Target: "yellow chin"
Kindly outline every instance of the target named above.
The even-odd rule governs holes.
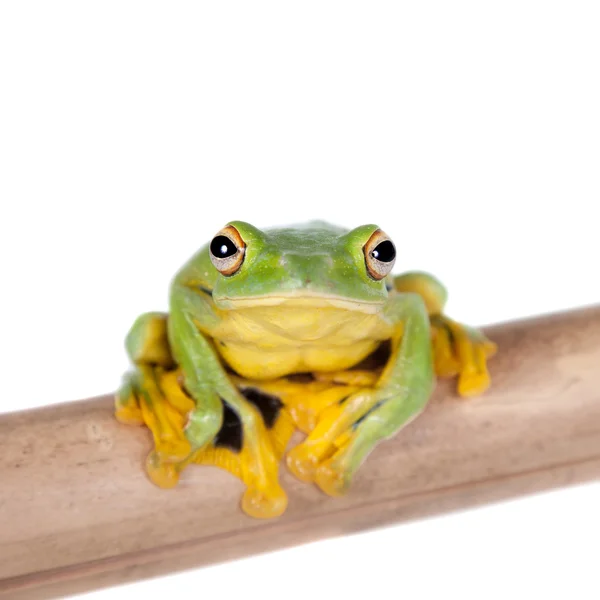
[[[334,371],[348,368],[358,363],[375,349],[380,342],[388,338],[391,332],[389,324],[381,318],[382,303],[364,303],[337,297],[319,296],[283,296],[232,300],[230,308],[220,311],[221,323],[208,333],[217,341],[216,347],[226,362],[243,377],[262,379],[279,377],[292,373],[312,371]]]

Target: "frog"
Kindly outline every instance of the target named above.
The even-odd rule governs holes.
[[[440,378],[455,378],[457,395],[466,398],[482,394],[490,385],[488,362],[498,348],[481,330],[457,322],[446,315],[447,290],[437,278],[421,270],[392,274],[397,258],[396,244],[377,224],[346,228],[321,221],[260,229],[245,221],[229,221],[184,264],[171,281],[168,312],[147,312],[137,318],[126,337],[125,347],[132,364],[115,396],[115,417],[123,423],[147,426],[155,444],[146,461],[146,473],[162,489],[176,486],[185,468],[193,463],[220,467],[235,475],[245,484],[240,507],[251,518],[266,519],[282,516],[289,500],[280,482],[280,466],[284,465],[293,476],[332,497],[345,495],[375,447],[395,436],[424,411]],[[304,438],[288,449],[295,431]]]

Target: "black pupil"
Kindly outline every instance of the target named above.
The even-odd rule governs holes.
[[[213,256],[217,258],[227,258],[232,256],[237,253],[238,250],[234,243],[226,236],[219,235],[215,237],[212,241],[210,246],[210,250]]]
[[[395,247],[391,241],[385,240],[376,246],[375,248],[371,253],[372,257],[382,262],[390,262],[394,260],[396,255]]]

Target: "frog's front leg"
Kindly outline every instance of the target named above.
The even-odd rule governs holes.
[[[490,386],[490,379],[487,367],[487,361],[496,351],[496,345],[485,337],[483,333],[476,329],[459,323],[449,318],[443,313],[447,298],[447,292],[443,285],[433,276],[423,272],[409,272],[394,278],[394,289],[402,293],[418,293],[423,299],[431,319],[432,339],[434,354],[435,372],[442,377],[451,377],[458,376],[458,393],[464,397],[477,395],[485,391]]]
[[[185,432],[194,450],[201,450],[214,440],[222,425],[225,407],[234,412],[241,424],[242,433],[240,457],[241,478],[248,487],[241,502],[244,512],[258,518],[267,518],[282,515],[287,505],[287,497],[278,482],[278,462],[264,422],[257,408],[242,395],[224,369],[215,350],[211,339],[200,331],[199,322],[210,323],[211,311],[205,300],[191,288],[180,285],[174,288],[172,299],[172,310],[169,319],[169,337],[173,354],[183,373],[185,389],[195,401],[195,407],[189,414]]]
[[[374,387],[362,389],[352,395],[339,405],[331,407],[323,413],[315,428],[305,441],[290,452],[287,458],[288,467],[299,478],[306,481],[315,481],[323,491],[331,495],[339,495],[346,491],[354,474],[370,452],[379,442],[392,436],[421,412],[430,396],[434,385],[434,376],[428,314],[422,298],[415,294],[399,294],[390,298],[384,317],[393,325],[395,332],[392,339],[392,353],[384,371]]]

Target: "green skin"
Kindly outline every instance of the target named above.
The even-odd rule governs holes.
[[[370,305],[385,335],[392,343],[392,355],[383,375],[375,387],[357,393],[346,402],[348,408],[326,429],[315,431],[305,442],[304,449],[314,447],[316,462],[323,453],[324,470],[339,473],[341,490],[346,487],[359,466],[377,443],[392,436],[422,410],[430,397],[435,381],[432,354],[429,315],[423,298],[415,293],[389,292],[395,283],[391,275],[377,282],[367,271],[363,246],[378,228],[374,225],[365,225],[349,231],[321,222],[301,226],[262,231],[246,223],[235,221],[230,224],[238,230],[246,245],[244,261],[238,272],[229,276],[222,275],[211,262],[208,245],[204,246],[176,275],[171,288],[168,327],[168,339],[174,359],[183,371],[186,389],[197,405],[190,414],[185,434],[194,449],[203,447],[215,437],[223,421],[223,399],[235,410],[248,434],[246,439],[267,470],[274,458],[262,453],[257,438],[260,428],[258,414],[232,383],[219,353],[219,328],[224,318],[239,310],[236,300],[313,296],[348,300],[356,306]],[[320,449],[324,438],[334,439],[349,429],[352,433],[350,441],[329,458]],[[138,332],[142,330],[147,316],[139,318],[128,339],[127,346],[134,363],[139,357]],[[425,274],[406,274],[401,277],[422,277],[441,305],[445,302],[446,291],[435,279]],[[256,475],[258,488],[264,475],[259,464]],[[297,344],[301,347],[305,340],[299,339]],[[361,410],[361,405],[369,406],[369,410]],[[263,351],[256,347],[257,356]],[[327,363],[321,369],[327,371]]]

